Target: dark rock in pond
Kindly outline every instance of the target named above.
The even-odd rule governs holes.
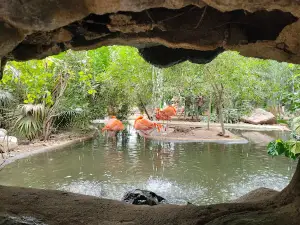
[[[146,190],[136,189],[126,193],[121,200],[129,204],[140,205],[149,205],[151,206],[161,204],[166,204],[167,202],[164,198],[158,195],[153,192]]]

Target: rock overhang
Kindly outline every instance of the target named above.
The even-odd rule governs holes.
[[[300,13],[300,5],[298,1],[284,0],[275,1],[265,0],[255,3],[250,0],[233,0],[229,1],[211,0],[176,0],[168,1],[154,0],[150,1],[132,0],[107,1],[101,0],[76,0],[71,2],[66,0],[34,0],[30,1],[4,0],[0,4],[0,43],[1,71],[8,60],[23,61],[33,59],[39,59],[62,52],[68,49],[79,50],[92,49],[108,45],[128,45],[137,47],[141,55],[149,62],[157,66],[163,67],[172,65],[187,60],[197,63],[208,63],[224,50],[238,50],[242,55],[295,63],[299,63],[300,33],[300,24],[298,20]]]

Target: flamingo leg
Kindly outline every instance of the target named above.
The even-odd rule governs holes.
[[[168,121],[167,119],[166,131],[167,133],[168,127],[169,119]]]
[[[140,132],[143,133],[145,135],[149,136],[149,132],[143,131]],[[144,138],[145,138],[145,137],[144,136]]]
[[[148,132],[144,131],[143,132],[144,135],[149,135]]]
[[[154,127],[152,130],[148,131],[148,135],[150,135],[155,129]]]
[[[164,131],[166,131],[165,120],[163,120],[163,125]]]

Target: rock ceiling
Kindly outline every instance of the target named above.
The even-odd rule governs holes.
[[[186,60],[198,63],[205,63],[210,61],[224,50],[238,50],[242,55],[262,58],[266,58],[295,63],[300,63],[300,23],[298,19],[300,15],[300,0],[262,0],[258,1],[246,0],[108,0],[0,0],[0,56],[2,70],[7,60],[19,60],[40,59],[70,49],[77,50],[92,49],[106,45],[128,45],[137,47],[144,58],[151,63],[158,66],[168,66]]]

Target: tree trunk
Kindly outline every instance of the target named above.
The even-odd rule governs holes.
[[[44,130],[43,133],[44,139],[43,137],[44,141],[45,141],[49,140],[50,134],[51,136],[51,131],[53,118],[49,118],[51,119],[47,119],[43,129]]]
[[[277,200],[282,204],[287,204],[292,202],[296,200],[298,200],[300,205],[300,160],[298,160],[298,163],[294,174],[291,181],[290,182],[287,186],[287,187],[282,190],[279,194],[279,196],[275,199]]]
[[[141,98],[140,101],[140,102],[149,120],[151,120],[151,117],[148,112],[145,105],[144,104]]]
[[[222,134],[224,137],[225,133],[225,130],[223,116],[222,103],[220,102],[218,102],[218,108],[219,114],[219,118],[222,130]]]
[[[210,125],[211,111],[212,98],[212,94],[210,92],[209,105],[208,120],[207,129],[209,130],[210,129]]]

